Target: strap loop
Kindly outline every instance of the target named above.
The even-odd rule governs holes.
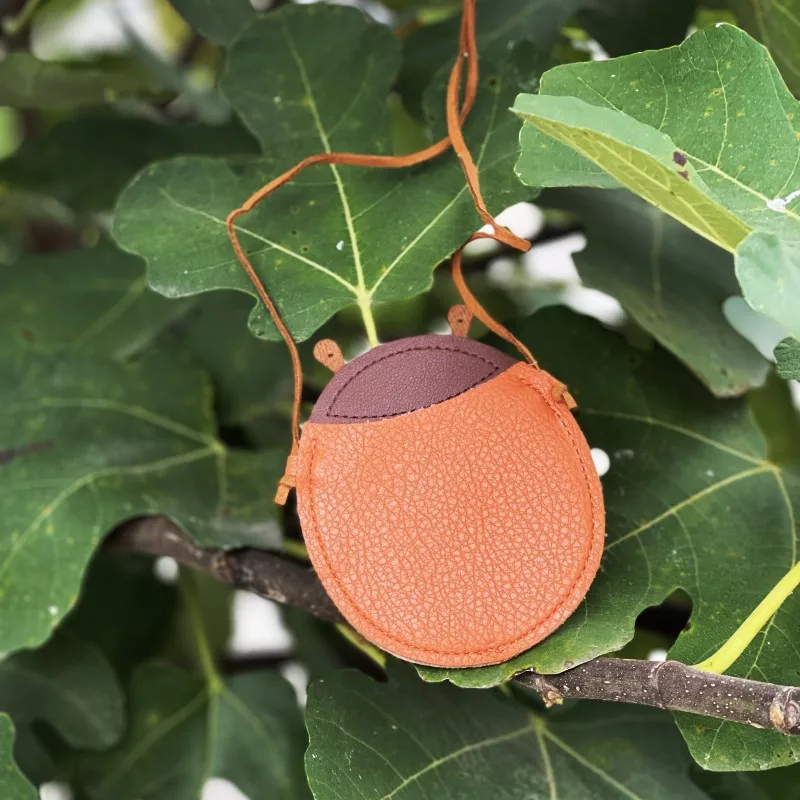
[[[458,157],[477,211],[483,221],[491,227],[492,233],[478,233],[469,239],[491,238],[522,251],[529,249],[530,243],[498,225],[486,207],[480,189],[479,174],[463,136],[462,126],[475,101],[479,78],[475,23],[475,0],[465,0],[461,23],[458,54],[451,70],[447,89],[446,110],[448,135],[423,150],[403,156],[384,156],[347,153],[321,153],[307,157],[257,191],[227,217],[226,228],[237,258],[245,270],[290,352],[293,370],[294,396],[292,410],[292,447],[287,463],[286,472],[279,485],[275,501],[283,505],[290,490],[295,484],[296,459],[300,437],[300,416],[303,382],[302,367],[297,346],[257,273],[248,259],[238,239],[236,220],[253,209],[268,196],[295,177],[308,166],[320,164],[358,166],[374,168],[405,168],[426,162],[444,153],[452,146]],[[461,272],[461,248],[452,257],[453,280],[467,308],[491,330],[514,345],[529,363],[536,364],[529,350],[483,308],[467,287]],[[460,99],[465,70],[466,74],[462,103]]]

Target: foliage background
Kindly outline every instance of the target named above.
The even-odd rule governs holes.
[[[482,81],[466,130],[489,206],[536,243],[525,257],[473,246],[468,262],[470,282],[488,306],[533,348],[542,365],[569,384],[604,476],[610,535],[603,568],[584,605],[554,636],[510,663],[480,670],[442,671],[389,663],[353,636],[292,609],[281,610],[282,647],[253,655],[231,646],[231,608],[248,601],[208,579],[98,547],[106,534],[131,516],[165,514],[205,546],[262,548],[304,558],[296,519],[272,506],[271,493],[286,456],[291,381],[288,359],[232,255],[223,227],[225,215],[263,182],[307,155],[324,149],[407,153],[443,131],[443,84],[456,40],[458,4],[366,3],[377,24],[352,8],[291,5],[257,14],[247,0],[104,4],[48,0],[17,5],[4,15],[7,55],[0,63],[5,158],[0,162],[0,653],[0,791],[11,799],[36,797],[36,786],[69,786],[75,798],[193,798],[221,791],[252,797],[568,797],[791,797],[797,789],[800,749],[792,738],[705,718],[583,702],[544,712],[536,697],[505,681],[523,667],[552,673],[603,654],[662,655],[695,664],[713,652],[797,559],[800,429],[792,396],[800,358],[799,141],[800,3],[559,0],[483,0],[478,7]],[[309,355],[312,341],[330,335],[353,358],[373,324],[384,340],[442,327],[454,292],[439,265],[473,231],[477,221],[457,162],[447,157],[406,173],[314,168],[243,220],[245,245],[303,347],[309,408],[327,378]],[[800,683],[797,598],[789,599],[734,667],[732,674],[794,685]],[[301,687],[313,681],[304,712],[286,679]]]

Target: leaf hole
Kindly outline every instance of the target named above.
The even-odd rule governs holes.
[[[681,633],[690,630],[693,605],[691,597],[683,590],[679,589],[670,594],[662,603],[644,609],[636,619],[634,638],[616,654],[622,657],[659,659],[663,653],[671,648]],[[684,556],[677,550],[667,551],[666,558],[680,558]]]

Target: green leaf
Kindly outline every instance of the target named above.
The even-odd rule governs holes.
[[[605,450],[612,464],[603,481],[607,520],[607,542],[601,569],[582,605],[561,628],[529,652],[499,666],[460,671],[419,668],[426,679],[448,679],[469,687],[493,685],[528,667],[549,674],[619,649],[632,638],[637,615],[681,587],[691,596],[694,606],[689,629],[681,634],[669,655],[687,663],[699,663],[718,648],[798,559],[796,519],[800,517],[800,478],[793,450],[784,441],[790,419],[798,420],[787,395],[776,395],[773,388],[762,400],[759,417],[769,414],[785,420],[774,443],[759,429],[746,400],[715,401],[705,388],[657,346],[645,353],[627,345],[621,335],[602,329],[596,322],[555,309],[546,309],[513,328],[523,342],[534,343],[539,364],[568,384],[578,403],[578,419],[591,446]],[[800,745],[794,738],[704,718],[682,724],[693,754],[708,769],[761,769],[800,761]],[[797,682],[796,646],[792,634],[800,617],[800,594],[791,597],[728,673],[785,684]]]
[[[84,749],[104,749],[118,743],[124,729],[124,697],[113,670],[100,651],[89,643],[63,633],[57,634],[40,649],[18,653],[0,662],[0,709],[11,715],[17,724],[38,720],[48,722],[72,747]]]
[[[388,683],[378,683],[356,672],[342,672],[335,678],[311,683],[306,716],[311,744],[305,758],[308,779],[316,800],[334,800],[358,796],[368,800],[395,797],[411,800],[450,796],[465,800],[502,797],[508,800],[552,800],[556,798],[697,798],[706,797],[688,778],[689,758],[667,715],[653,711],[582,702],[565,713],[532,713],[499,692],[467,692],[451,686],[425,686],[407,669],[392,669]]]
[[[214,43],[226,46],[230,45],[248,22],[256,15],[250,0],[227,0],[223,5],[214,0],[170,0],[173,7],[189,24],[205,37]]]
[[[81,781],[92,800],[197,800],[207,779],[216,777],[228,779],[250,798],[305,798],[309,796],[302,770],[302,756],[306,738],[293,689],[275,672],[261,672],[235,676],[213,692],[202,679],[164,665],[148,664],[139,669],[132,678],[129,704],[131,720],[129,732],[120,747],[108,754],[86,758]]]
[[[747,301],[754,309],[765,314],[778,322],[794,337],[800,337],[800,241],[783,241],[773,234],[754,232],[741,243],[736,253],[736,273]]]
[[[95,247],[43,255],[29,255],[0,271],[0,353],[30,352],[42,354],[68,351],[83,354],[100,354],[122,359],[148,346],[171,320],[188,309],[188,301],[169,301],[148,289],[141,261],[119,250],[108,242]]]
[[[788,85],[796,95],[800,90],[800,48],[798,48],[798,37],[800,33],[800,1],[791,0],[729,0],[741,26],[767,46]]]
[[[253,336],[244,324],[252,307],[252,300],[244,294],[233,292],[212,292],[197,299],[189,312],[173,323],[159,338],[157,345],[172,352],[185,351],[193,363],[209,374],[215,389],[216,413],[223,427],[240,429],[250,442],[259,446],[286,445],[290,436],[289,418],[293,385],[290,357],[285,344],[268,342]]]
[[[718,396],[733,396],[763,383],[769,364],[755,348],[732,328],[723,314],[723,304],[728,297],[739,294],[730,255],[625,190],[606,191],[571,189],[551,191],[545,195],[544,202],[577,213],[584,223],[588,241],[587,248],[573,257],[584,283],[617,298],[634,320],[687,365]]]
[[[70,108],[107,103],[124,97],[153,93],[157,88],[152,78],[131,68],[91,66],[72,66],[52,61],[43,61],[26,52],[13,52],[0,61],[0,105],[31,109]]]
[[[578,15],[578,20],[592,37],[598,41],[611,56],[618,56],[638,51],[656,49],[679,43],[683,40],[692,21],[696,4],[695,0],[674,0],[668,3],[657,0],[596,0],[585,3]]]
[[[9,717],[0,713],[0,792],[5,800],[37,800],[39,792],[26,780],[13,761],[14,727]]]
[[[789,240],[800,240],[799,197],[792,194],[800,183],[800,118],[797,101],[790,94],[765,49],[745,33],[727,24],[695,33],[679,47],[605,61],[556,67],[543,76],[540,96],[520,95],[513,108],[526,122],[522,136],[523,151],[517,169],[522,180],[531,185],[623,185],[731,253],[751,230],[762,230]]]
[[[787,379],[800,380],[800,343],[797,339],[787,338],[780,342],[776,347],[774,353],[777,363],[777,370],[779,375],[783,378]]]
[[[114,237],[126,249],[148,259],[150,285],[171,297],[219,288],[254,291],[235,258],[223,225],[227,214],[263,184],[305,156],[325,150],[390,153],[386,102],[398,61],[398,45],[387,29],[369,24],[358,10],[320,5],[307,7],[286,7],[256,20],[232,48],[222,86],[225,94],[260,141],[268,158],[234,168],[220,160],[178,159],[147,168],[121,195],[114,223]],[[452,155],[412,170],[382,170],[320,166],[309,169],[239,222],[240,239],[296,339],[306,339],[338,310],[355,303],[370,326],[373,304],[419,294],[430,286],[432,269],[465,240],[479,224],[457,160]],[[498,69],[483,64],[483,85],[465,132],[481,169],[482,186],[490,207],[499,209],[530,194],[515,183],[511,168],[517,149],[513,118],[504,113],[519,83],[515,67],[508,62]],[[432,91],[431,100],[438,112],[437,133],[443,128],[444,78]],[[252,328],[257,332],[277,340],[277,333],[259,308]],[[330,69],[329,45],[341,53],[335,70]]]
[[[679,47],[602,62],[569,65],[552,70],[543,77],[540,96],[520,95],[514,108],[527,122],[522,135],[523,152],[517,168],[523,181],[535,185],[583,184],[609,186],[612,178],[719,246],[736,254],[736,271],[748,302],[784,324],[799,325],[795,310],[800,302],[800,267],[798,263],[800,180],[800,122],[797,102],[788,91],[767,51],[747,34],[731,26],[721,24],[696,33]]]
[[[181,154],[213,155],[250,154],[257,152],[257,145],[237,120],[222,125],[174,124],[107,113],[92,112],[61,121],[36,138],[26,140],[12,156],[0,163],[0,179],[14,186],[54,197],[65,205],[78,211],[105,211],[112,208],[121,189],[141,169],[149,163]]]
[[[38,645],[75,603],[82,574],[98,539],[121,521],[138,515],[165,514],[187,529],[202,544],[229,547],[245,545],[276,547],[279,541],[277,526],[269,520],[274,512],[268,489],[281,473],[283,457],[279,452],[248,453],[226,449],[215,436],[208,384],[199,373],[166,358],[151,358],[124,365],[75,357],[34,357],[25,352],[0,360],[1,453],[0,462],[0,602],[5,623],[0,632],[0,652]]]

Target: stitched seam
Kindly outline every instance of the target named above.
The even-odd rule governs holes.
[[[310,508],[315,537],[319,545],[321,554],[333,582],[355,611],[354,616],[366,622],[385,637],[390,644],[402,645],[424,656],[478,656],[504,650],[528,638],[556,618],[571,599],[571,595],[576,586],[583,580],[596,554],[597,542],[596,530],[598,521],[597,497],[594,491],[583,459],[573,433],[561,416],[561,410],[545,391],[532,384],[521,375],[512,376],[527,387],[537,392],[555,413],[562,427],[565,431],[574,453],[580,464],[589,496],[592,513],[592,542],[581,570],[557,606],[543,619],[538,621],[535,626],[513,639],[476,650],[449,650],[429,649],[400,638],[380,626],[363,612],[339,579],[334,570],[322,539],[318,534],[319,529],[314,498],[313,484],[314,466],[317,452],[316,441],[312,440],[308,471],[310,487]]]
[[[361,416],[327,413],[328,418],[350,419],[366,421],[371,420],[393,419],[399,416],[428,408],[454,398],[486,382],[500,371],[498,367],[494,367],[491,371],[486,373],[485,375],[468,386],[443,398],[431,402],[427,404],[407,411],[403,411],[390,414],[369,416]]]
[[[432,351],[438,350],[463,354],[482,361],[492,367],[492,371],[478,382],[469,387],[446,398],[450,399],[485,381],[500,369],[500,365],[480,355],[468,352],[456,347],[432,344],[427,346],[410,347],[387,354],[363,366],[351,375],[337,391],[330,403],[329,409],[333,409],[340,396],[356,378],[367,370],[381,362],[389,359],[402,353]],[[341,418],[364,419],[375,419],[390,418],[407,412],[401,412],[397,414],[372,417],[360,417],[335,414],[328,412],[326,416]],[[436,404],[445,400],[439,400],[424,407]]]

